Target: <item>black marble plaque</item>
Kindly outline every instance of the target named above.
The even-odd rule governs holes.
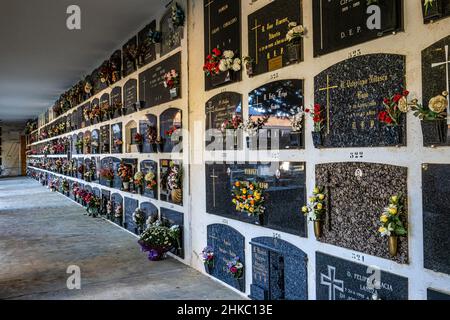
[[[105,121],[109,119],[109,115],[107,113],[103,112],[103,109],[105,105],[109,105],[110,107],[110,96],[107,92],[100,97],[100,102],[99,100],[101,111],[101,115],[102,121]]]
[[[423,105],[428,106],[430,99],[442,94],[445,91],[449,92],[450,88],[450,36],[447,36],[422,51],[422,89]],[[437,126],[437,131],[427,129],[423,130],[424,140],[424,146],[439,146],[450,145],[450,130],[448,130],[448,126],[440,129],[444,131],[440,133],[439,126]],[[448,118],[447,122],[450,126],[450,118]],[[444,139],[438,139],[441,135]],[[446,113],[450,114],[449,109]],[[432,135],[428,137],[424,135]]]
[[[422,180],[423,200],[424,260],[424,268],[446,274],[450,274],[450,258],[449,254],[450,248],[450,239],[449,235],[450,229],[450,204],[448,200],[450,196],[450,164],[423,164]]]
[[[140,90],[139,95],[139,100],[143,103],[145,108],[148,108],[172,101],[169,89],[164,86],[164,75],[174,69],[179,75],[181,80],[181,53],[177,53],[145,71],[139,74],[139,86]],[[178,99],[181,98],[182,86],[181,83],[178,92]]]
[[[162,34],[161,49],[161,56],[163,56],[177,48],[181,45],[181,41],[183,37],[184,27],[177,27],[173,25],[172,20],[172,10],[169,6],[169,8],[166,12],[162,17],[160,23],[160,30]]]
[[[141,210],[145,213],[145,217],[147,218],[151,216],[156,217],[157,220],[159,218],[158,209],[156,206],[149,202],[141,202],[140,207]]]
[[[123,46],[122,51],[122,72],[124,78],[137,70],[137,49],[138,51],[137,42],[137,36],[135,36],[132,38]]]
[[[289,22],[295,22],[300,25],[302,24],[302,8],[300,0],[276,0],[248,16],[248,44],[250,57],[254,60],[253,71],[253,75],[257,75],[276,70],[303,60],[303,38],[300,42],[299,47],[295,49],[298,55],[296,60],[291,57],[288,53],[292,44],[285,38],[289,30],[288,26]]]
[[[250,297],[255,300],[307,300],[308,296],[307,275],[307,263],[308,261],[306,253],[295,246],[283,240],[274,238],[264,237],[252,239],[251,243],[252,247],[252,283],[250,289]]]
[[[143,145],[143,153],[156,153],[158,152],[156,144],[151,144],[150,138],[149,140],[148,132],[154,132],[154,136],[158,136],[157,121],[157,117],[154,115],[150,114],[146,114],[145,117],[149,120],[140,120],[139,123],[139,131],[143,136],[144,140]]]
[[[424,20],[424,23],[428,23],[436,21],[450,16],[450,0],[434,0],[432,1],[430,6],[425,6],[424,4],[425,0],[420,0],[420,1],[422,8]]]
[[[232,130],[234,129],[223,130],[225,121],[232,122],[233,116],[243,122],[242,107],[242,95],[234,92],[226,92],[217,95],[210,99],[206,104],[205,109],[206,115],[205,126],[206,132],[205,136],[206,150],[210,151],[219,150],[233,150],[237,149],[242,150],[242,130]]]
[[[299,213],[306,200],[305,183],[305,163],[290,162],[274,163],[222,164],[206,164],[206,207],[208,213],[223,216],[231,219],[235,219],[254,224],[262,225],[268,228],[306,237],[306,219]],[[236,181],[245,182],[256,182],[264,187],[266,211],[262,217],[250,216],[246,213],[237,212],[231,196],[232,188]]]
[[[106,83],[102,83],[100,76],[100,72],[101,68],[100,66],[99,68],[95,69],[91,75],[90,77],[92,81],[92,86],[93,86],[92,90],[92,94],[96,94],[105,89],[106,87],[107,89],[107,85]]]
[[[138,84],[136,79],[129,79],[125,84],[123,88],[123,101],[124,107],[127,111],[127,114],[135,112],[136,108],[137,98],[137,86]]]
[[[158,163],[152,160],[145,160],[140,162],[140,171],[144,174],[144,178],[148,173],[153,173],[154,175],[154,179],[157,183],[158,177]],[[157,199],[158,195],[158,184],[156,183],[157,184],[153,186],[152,187],[151,182],[144,181],[144,196],[154,199]]]
[[[148,35],[150,31],[156,31],[156,20],[154,20],[141,30],[138,34],[138,44],[141,51],[140,53],[139,66],[141,67],[146,65],[156,59],[156,44],[150,43]]]
[[[205,58],[210,55],[213,49],[216,48],[223,50],[232,50],[238,58],[241,53],[241,0],[204,0],[204,22]],[[226,80],[226,73],[213,76],[217,78],[212,81],[211,77],[205,77],[205,86],[206,90],[210,90],[215,87],[241,80],[241,72],[235,72],[230,82]]]
[[[114,116],[114,118],[119,116],[120,114],[119,110],[118,109],[122,107],[122,88],[120,87],[114,87],[111,92],[110,96],[111,102],[110,100],[111,107],[115,109]]]
[[[388,35],[403,29],[403,9],[401,0],[378,1],[339,1],[317,0],[313,1],[314,53],[315,57],[372,40],[376,39],[382,36]]]
[[[408,263],[408,237],[399,237],[398,255],[392,259],[388,251],[388,239],[381,237],[378,231],[380,225],[379,221],[381,214],[392,196],[402,194],[407,198],[408,193],[407,186],[408,171],[406,167],[393,166],[385,164],[363,163],[330,163],[316,165],[316,185],[325,188],[327,213],[323,230],[323,234],[320,241],[371,255],[393,260],[399,263]],[[402,214],[401,219],[406,229],[408,229],[408,214]],[[405,203],[406,211],[409,206]]]
[[[161,215],[161,219],[165,225],[170,226],[178,225],[180,228],[180,237],[178,245],[171,250],[172,253],[180,257],[180,258],[184,258],[184,214],[181,212],[179,212],[165,208],[160,208]]]
[[[171,108],[164,111],[160,116],[160,135],[162,139],[163,144],[162,151],[166,153],[173,153],[182,152],[182,110],[174,108]]]
[[[368,266],[345,260],[316,251],[316,296],[317,300],[372,300],[374,294],[377,294],[378,298],[382,300],[408,300],[408,279],[404,277],[376,269],[376,266]],[[375,276],[379,270],[379,279]]]
[[[428,288],[430,289],[427,289],[427,300],[447,301],[450,300],[450,293],[446,293],[442,292],[432,289]]]
[[[220,224],[207,225],[207,244],[214,250],[214,266],[210,272],[211,276],[212,276],[245,293],[245,271],[243,278],[238,280],[233,277],[228,271],[227,264],[234,259],[238,257],[245,268],[245,237],[236,230],[226,225]]]
[[[115,212],[116,209],[119,205],[122,206],[122,217],[120,218],[116,218],[114,217],[113,220],[116,223],[122,226],[123,222],[123,211],[124,213],[123,206],[123,198],[120,194],[116,193],[115,193],[111,195],[112,208],[113,210],[112,215],[114,216]]]
[[[252,149],[264,150],[289,149],[300,149],[304,147],[304,129],[298,132],[292,128],[291,121],[294,116],[301,112],[304,105],[303,80],[282,80],[269,83],[250,92],[249,95],[249,117],[254,120],[265,117],[269,117],[267,122],[257,135],[249,138],[249,147]]]
[[[377,119],[379,112],[384,110],[383,103],[384,98],[388,98],[397,93],[401,93],[405,84],[405,57],[400,55],[384,54],[371,54],[357,57],[340,62],[317,75],[314,80],[315,96],[315,103],[320,105],[324,111],[323,115],[325,119],[322,130],[323,148],[368,147],[380,147],[406,145],[406,117],[403,117],[400,128],[387,126]]]
[[[100,153],[100,147],[99,149],[100,143],[100,134],[99,130],[93,130],[91,136],[91,152],[92,154],[96,154]]]

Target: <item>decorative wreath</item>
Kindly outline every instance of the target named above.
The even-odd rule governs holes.
[[[264,214],[265,210],[264,204],[265,198],[264,193],[264,189],[260,188],[257,183],[245,181],[236,181],[233,186],[232,191],[232,203],[235,205],[236,211],[246,213],[250,216],[258,216]]]

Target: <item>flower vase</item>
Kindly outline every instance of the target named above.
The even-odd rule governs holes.
[[[233,76],[231,71],[229,69],[228,71],[217,74],[212,74],[211,77],[211,83],[213,87],[216,87],[221,85],[232,81],[233,80]]]
[[[235,282],[235,286],[234,287],[239,290],[239,291],[244,292],[244,284],[243,277],[239,278],[234,278]]]
[[[128,182],[123,182],[123,191],[129,191],[130,183]]]
[[[247,62],[245,63],[246,71],[247,75],[250,77],[252,77],[254,72],[254,66],[253,62]]]
[[[291,41],[287,46],[287,55],[289,62],[296,62],[300,60],[300,41]]]
[[[114,220],[116,221],[114,221],[117,225],[122,226],[122,218],[120,217],[115,217]]]
[[[208,274],[212,274],[213,270],[214,270],[214,266],[213,264],[211,265],[210,263],[206,263],[205,266],[205,270]]]
[[[322,237],[322,221],[318,220],[316,221],[314,221],[314,232],[315,236],[317,239]]]
[[[139,195],[143,195],[143,191],[144,187],[142,185],[138,185],[140,186],[137,186],[138,193]]]
[[[426,22],[430,22],[434,20],[435,19],[439,19],[442,15],[443,14],[442,9],[442,0],[434,0],[431,6],[427,6],[429,7],[427,9],[424,4],[422,7],[423,7],[423,15],[424,19]]]
[[[390,236],[389,239],[389,255],[390,253],[391,257],[395,257],[397,255],[398,251],[398,237],[396,236]]]
[[[171,198],[173,203],[176,204],[181,204],[183,200],[183,198],[182,189],[173,189],[171,192]]]
[[[178,87],[173,87],[175,88],[170,89],[170,98],[173,100],[177,98],[178,98]]]
[[[398,146],[402,144],[402,126],[398,125],[394,125],[390,126],[385,126],[385,131],[387,140],[387,144],[390,145]]]
[[[126,115],[126,110],[128,109],[124,108],[121,108],[121,115],[124,116]]]
[[[155,143],[153,143],[151,144],[152,150],[155,154],[156,153],[158,152],[158,145]]]
[[[108,185],[111,189],[113,186],[113,182],[115,181],[111,180],[108,180]]]
[[[323,144],[323,141],[321,132],[312,131],[312,137],[313,143],[315,148],[319,149],[322,148]]]
[[[143,144],[137,144],[138,152],[141,153],[143,152]]]
[[[426,120],[421,121],[421,125],[422,129],[424,146],[432,146],[438,144],[445,144],[447,141],[448,127],[447,123],[447,119],[441,119],[437,120],[425,121]]]

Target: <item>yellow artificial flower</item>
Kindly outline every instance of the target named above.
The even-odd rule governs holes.
[[[253,207],[249,209],[249,212],[253,213],[254,212],[254,208]]]
[[[310,203],[314,203],[316,200],[316,198],[314,197],[310,197],[309,200]]]
[[[247,189],[245,188],[241,190],[243,191],[242,192],[244,195],[247,194]]]
[[[382,227],[379,228],[379,233],[385,233],[386,232],[386,228]]]
[[[318,196],[319,200],[324,200],[325,199],[325,195],[323,194],[319,194]]]
[[[255,196],[255,200],[257,201],[261,200],[261,196],[257,195],[259,196]]]
[[[320,210],[324,209],[323,208],[323,207],[322,203],[318,203],[317,205],[317,209]]]
[[[382,215],[384,216],[381,216],[380,220],[382,223],[386,223],[388,221],[388,217],[386,215]]]
[[[398,212],[397,208],[393,207],[394,208],[389,208],[389,213],[392,215],[396,215]]]
[[[233,199],[232,202],[234,204],[236,204],[236,199]]]
[[[393,203],[397,203],[398,201],[398,196],[393,196],[392,195],[391,200]]]
[[[319,194],[320,193],[320,189],[317,187],[315,187],[313,191],[314,194]]]
[[[308,207],[304,206],[302,209],[303,214],[304,213],[307,213],[308,211]]]

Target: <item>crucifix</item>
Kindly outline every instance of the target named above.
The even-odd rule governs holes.
[[[320,88],[319,91],[326,91],[327,97],[327,107],[326,105],[327,111],[327,134],[330,134],[330,90],[338,88],[338,86],[330,86],[330,79],[328,74],[327,76],[327,80],[326,87],[324,88]]]
[[[329,295],[329,300],[336,300],[336,290],[337,290],[342,293],[344,293],[344,282],[341,280],[337,280],[336,277],[336,268],[331,266],[328,266],[328,275],[322,274],[320,276],[320,284],[328,287]]]
[[[212,190],[213,194],[213,206],[215,209],[216,205],[216,179],[217,179],[220,177],[215,174],[215,168],[213,168],[213,171],[211,176],[209,177],[212,178],[212,182],[213,186]]]
[[[258,56],[258,29],[263,25],[258,25],[258,22],[256,18],[255,21],[255,26],[250,30],[255,31],[255,62],[257,66],[259,61]]]
[[[209,54],[212,50],[211,45],[211,6],[214,2],[214,0],[213,0],[209,2],[204,6],[208,8],[208,28],[209,32],[208,33],[209,37],[208,42],[208,52]]]
[[[447,93],[450,92],[449,83],[450,79],[449,78],[449,67],[450,63],[449,56],[449,47],[447,44],[445,47],[445,61],[438,63],[434,63],[430,66],[433,68],[437,67],[442,66],[444,65],[446,69],[446,91]],[[450,105],[448,102],[447,105],[447,114],[450,115]],[[450,117],[447,117],[447,123],[450,124]]]

